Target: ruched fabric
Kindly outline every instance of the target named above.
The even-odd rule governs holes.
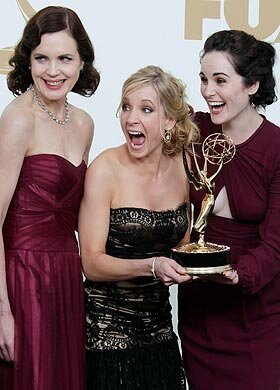
[[[84,162],[76,167],[63,157],[47,154],[25,157],[15,192],[8,211],[3,230],[9,298],[15,320],[15,361],[13,365],[0,363],[0,390],[84,390],[84,322],[83,291],[81,265],[75,233],[79,206],[83,191],[83,185],[86,166]]]

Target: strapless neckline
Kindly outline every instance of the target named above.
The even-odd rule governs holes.
[[[187,207],[187,202],[183,202],[174,208],[169,208],[161,210],[154,210],[142,207],[138,207],[128,206],[121,207],[111,208],[111,212],[116,212],[122,210],[132,210],[130,211],[138,210],[147,212],[152,213],[165,213],[176,212],[182,209]]]
[[[86,163],[84,159],[79,163],[81,164],[76,165],[72,162],[63,156],[57,154],[47,153],[39,153],[37,154],[29,155],[25,156],[25,159],[39,158],[42,157],[52,158],[61,160],[65,162],[71,166],[75,168],[79,168],[84,165],[86,166]]]

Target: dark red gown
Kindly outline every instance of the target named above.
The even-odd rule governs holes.
[[[84,390],[84,322],[83,291],[81,267],[75,231],[79,206],[82,195],[86,166],[84,162],[76,167],[63,157],[49,154],[40,154],[25,158],[15,192],[8,211],[3,230],[6,258],[6,265],[9,297],[16,324],[15,335],[15,364],[11,366],[0,364],[0,390]]]
[[[205,237],[207,241],[231,246],[231,261],[239,276],[239,284],[235,286],[228,286],[208,281],[194,281],[179,287],[179,331],[182,343],[184,362],[190,389],[203,390],[279,390],[280,386],[280,128],[264,118],[263,123],[248,140],[237,146],[236,154],[232,161],[224,166],[216,179],[215,198],[221,189],[225,186],[233,219],[210,215]],[[211,133],[220,132],[220,127],[213,125],[208,114],[197,113],[196,119],[201,129],[203,139]],[[204,193],[191,188],[191,200],[194,204],[197,216]]]

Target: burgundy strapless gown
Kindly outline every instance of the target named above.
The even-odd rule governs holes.
[[[6,266],[9,296],[16,326],[15,337],[15,363],[11,366],[0,363],[0,390],[84,390],[84,313],[82,277],[80,260],[75,232],[79,206],[83,191],[83,185],[86,168],[84,161],[77,167],[59,155],[40,154],[26,157],[24,161],[16,189],[8,211],[3,230],[6,258]]]

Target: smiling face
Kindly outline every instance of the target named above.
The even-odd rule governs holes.
[[[136,89],[124,96],[121,106],[120,121],[122,129],[124,133],[130,154],[135,157],[140,158],[148,155],[158,149],[162,153],[162,145],[163,139],[162,135],[165,129],[171,129],[174,125],[174,121],[170,119],[167,119],[162,106],[159,101],[157,93],[152,85],[147,85]]]
[[[233,126],[236,120],[238,122],[243,119],[252,108],[250,102],[250,95],[255,93],[258,87],[258,83],[255,84],[249,87],[245,86],[244,80],[235,70],[226,53],[216,51],[212,51],[206,54],[205,54],[201,61],[201,69],[200,73],[201,83],[201,93],[208,105],[213,123],[222,125]]]
[[[32,51],[30,61],[32,77],[34,81],[35,88],[46,102],[55,100],[64,99],[67,93],[72,90],[79,77],[81,67],[83,63],[78,52],[76,42],[65,29],[59,32],[43,34],[39,45]]]

